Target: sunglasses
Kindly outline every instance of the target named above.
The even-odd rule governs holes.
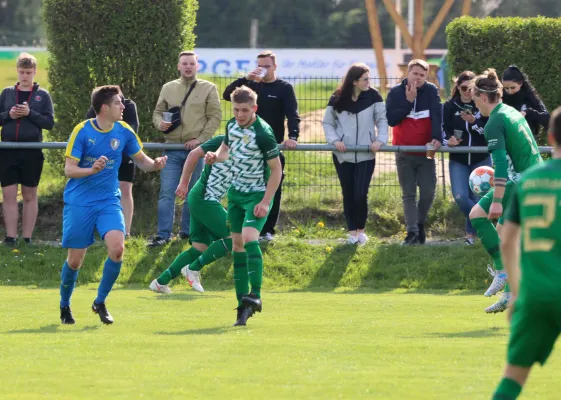
[[[471,87],[469,86],[460,86],[460,90],[463,92],[466,92],[471,90]]]

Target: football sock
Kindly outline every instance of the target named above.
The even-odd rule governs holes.
[[[248,262],[247,252],[237,252],[233,251],[234,273],[234,279],[237,301],[238,299],[238,308],[242,303],[241,301],[242,297],[249,294]]]
[[[501,271],[504,269],[500,253],[500,242],[498,234],[492,222],[486,218],[475,218],[471,220],[472,225],[476,230],[481,241],[486,250],[493,260],[497,271]]]
[[[204,266],[217,260],[223,257],[232,251],[232,241],[231,237],[226,239],[220,239],[215,241],[209,246],[207,250],[203,253],[189,265],[189,269],[193,271],[200,271]]]
[[[493,400],[513,400],[517,399],[521,392],[522,388],[520,384],[513,380],[509,378],[503,378],[500,383],[495,393],[494,392]]]
[[[179,254],[169,267],[160,275],[157,279],[158,284],[162,285],[166,285],[173,279],[180,275],[181,269],[192,262],[201,255],[201,252],[194,247],[190,247],[189,249]]]
[[[122,264],[122,261],[117,262],[112,260],[108,257],[105,262],[101,281],[98,288],[98,295],[95,301],[96,304],[100,304],[105,302],[105,300],[112,288],[119,275]]]
[[[65,307],[70,306],[70,298],[74,289],[76,281],[78,276],[79,270],[75,270],[71,269],[65,260],[61,271],[61,275],[60,296],[61,296],[60,307]]]
[[[251,293],[260,298],[260,292],[262,283],[263,275],[263,258],[261,250],[258,241],[253,241],[245,244],[244,247],[247,253],[248,266],[248,270],[249,280],[251,284]]]

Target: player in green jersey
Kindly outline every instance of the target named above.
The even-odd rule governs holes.
[[[213,166],[206,165],[199,179],[189,193],[187,200],[191,211],[190,230],[190,240],[192,247],[178,255],[172,263],[158,278],[153,280],[149,287],[152,291],[165,294],[171,293],[168,283],[182,273],[193,289],[199,292],[204,292],[200,278],[200,271],[204,265],[208,264],[230,253],[232,249],[232,241],[227,224],[227,213],[220,202],[225,196],[231,183],[231,162],[227,161]],[[211,139],[194,150],[190,152],[183,169],[182,177],[176,192],[179,197],[184,199],[187,195],[189,183],[193,172],[198,162],[209,151],[216,151],[223,142],[224,136],[222,135]]]
[[[263,274],[263,261],[258,239],[272,205],[274,195],[281,181],[282,171],[277,143],[271,127],[263,120],[255,114],[257,110],[257,94],[244,85],[234,91],[231,96],[234,116],[227,124],[225,139],[217,152],[207,152],[205,159],[206,163],[211,165],[231,159],[232,165],[232,184],[228,193],[228,216],[233,242],[234,274],[236,293],[238,301],[236,326],[243,326],[254,313],[263,310],[260,293]],[[251,291],[248,289],[251,282]]]
[[[512,299],[509,314],[511,329],[507,352],[507,365],[502,379],[492,399],[513,400],[518,397],[534,363],[538,362],[543,365],[547,359],[561,331],[561,107],[552,113],[548,138],[554,150],[552,159],[525,171],[513,191],[512,198],[505,214],[506,222],[503,229],[501,248],[512,294]]]
[[[499,234],[503,223],[503,205],[507,205],[521,172],[543,161],[531,131],[523,115],[515,109],[501,102],[502,85],[494,69],[488,69],[481,75],[477,77],[472,87],[473,97],[476,106],[484,116],[489,116],[484,132],[495,168],[494,189],[488,193],[475,205],[470,213],[471,224],[476,230],[485,248],[494,261],[495,269],[487,267],[494,277],[492,284],[484,294],[491,297],[504,288],[504,292],[498,301],[484,310],[489,313],[505,311],[511,294],[507,284],[507,278],[501,258]],[[491,222],[498,218],[497,229]]]

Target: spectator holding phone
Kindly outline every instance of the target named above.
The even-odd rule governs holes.
[[[3,142],[43,142],[42,129],[51,130],[54,125],[54,111],[50,95],[46,90],[41,88],[34,80],[37,70],[37,61],[35,57],[23,52],[18,58],[16,63],[18,82],[13,86],[5,88],[0,95],[0,114],[1,138]],[[16,246],[19,214],[17,197],[18,193],[18,188],[21,184],[23,202],[22,223],[22,235],[25,243],[30,244],[38,213],[38,205],[37,190],[42,172],[44,160],[42,149],[5,149],[0,151],[0,179],[3,196],[3,213],[6,231],[5,245]]]
[[[459,75],[453,88],[451,98],[443,105],[443,123],[445,138],[448,146],[459,146],[463,147],[478,146],[487,146],[483,129],[488,118],[481,115],[473,102],[471,92],[471,81],[476,77],[472,71],[464,71]],[[469,177],[472,171],[478,167],[492,165],[489,153],[449,153],[449,169],[452,191],[455,201],[466,217],[466,233],[465,244],[474,245],[476,232],[470,223],[469,212],[479,199],[469,188]]]

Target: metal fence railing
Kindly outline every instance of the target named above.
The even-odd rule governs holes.
[[[286,152],[285,180],[283,186],[284,199],[291,199],[295,201],[306,200],[321,193],[322,201],[338,200],[342,198],[340,186],[330,153]],[[301,120],[300,127],[300,143],[313,144],[325,144],[325,137],[322,126],[322,121],[325,109],[331,96],[342,79],[334,77],[280,77],[293,85],[298,103],[299,112]],[[376,166],[373,178],[371,182],[371,193],[374,197],[379,192],[395,195],[401,194],[397,179],[394,154],[382,153],[376,157]],[[226,87],[236,78],[220,76],[204,77],[216,84],[221,98],[223,115],[223,126],[233,116],[230,102],[222,99],[222,94]],[[444,155],[440,155],[437,160],[437,170],[439,193],[446,194],[446,188],[449,181],[447,163]],[[385,99],[391,87],[400,83],[402,78],[394,77],[385,79],[371,78],[371,86],[377,89]]]

